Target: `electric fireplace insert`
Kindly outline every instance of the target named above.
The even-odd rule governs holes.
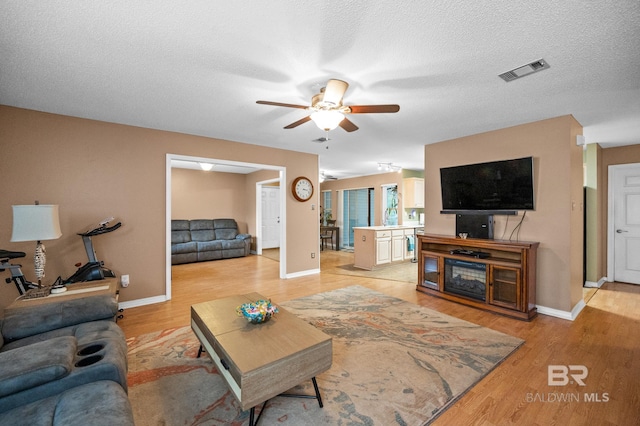
[[[485,301],[486,299],[487,266],[483,263],[465,261],[447,258],[445,261],[445,272],[444,291],[478,300]]]

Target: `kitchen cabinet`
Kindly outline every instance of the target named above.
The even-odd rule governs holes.
[[[425,208],[424,187],[424,179],[420,178],[404,178],[403,181],[403,196],[402,200],[404,209],[415,208]]]
[[[406,245],[406,241],[404,231],[403,229],[397,229],[392,231],[391,244],[391,261],[395,262],[404,260],[404,253]]]
[[[362,227],[354,227],[354,266],[361,269],[372,270],[379,266],[406,261],[413,258],[413,252],[407,252],[407,235],[414,235],[414,226],[385,226]]]
[[[389,263],[393,260],[392,253],[393,248],[392,244],[391,231],[377,231],[373,234],[375,235],[376,257],[375,264],[378,265]]]

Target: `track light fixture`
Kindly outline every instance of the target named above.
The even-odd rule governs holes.
[[[401,173],[402,171],[402,167],[395,165],[392,164],[394,163],[378,163],[378,169],[379,171],[394,172]]]

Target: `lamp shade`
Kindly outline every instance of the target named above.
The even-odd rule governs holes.
[[[318,127],[323,130],[327,131],[335,129],[344,119],[344,116],[341,112],[333,110],[321,110],[315,112],[310,115],[311,118]]]
[[[13,205],[13,229],[11,242],[50,240],[59,238],[62,235],[59,222],[59,214],[58,205],[41,205]]]

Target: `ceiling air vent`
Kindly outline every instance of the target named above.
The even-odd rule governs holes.
[[[504,81],[509,82],[514,80],[550,67],[548,63],[545,60],[541,59],[528,64],[509,71],[499,75]]]

